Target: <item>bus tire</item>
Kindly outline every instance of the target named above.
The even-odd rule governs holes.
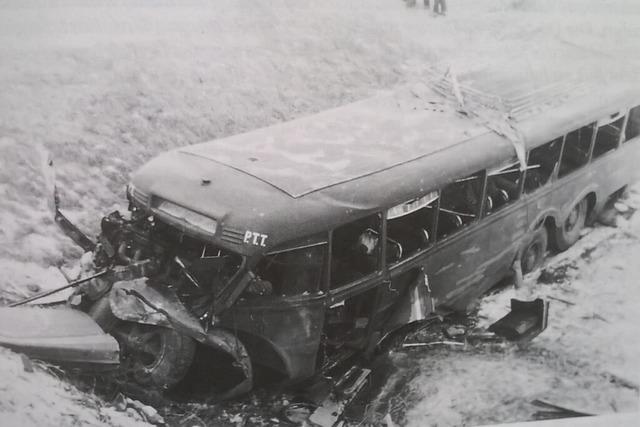
[[[134,381],[141,386],[162,391],[172,388],[186,376],[193,362],[196,349],[196,343],[194,339],[169,328],[147,325],[135,324],[128,332],[127,340],[128,345],[127,352],[127,358],[129,359],[128,368]]]
[[[584,198],[573,207],[569,214],[560,225],[561,226],[555,228],[553,235],[553,247],[559,252],[565,251],[570,247],[577,242],[584,227],[586,222],[588,206],[588,202],[586,198]]]
[[[535,230],[522,249],[520,256],[520,262],[523,275],[532,272],[541,266],[545,258],[548,245],[548,234],[545,227],[541,227]]]

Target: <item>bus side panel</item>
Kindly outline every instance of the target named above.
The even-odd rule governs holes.
[[[307,378],[315,372],[317,353],[320,343],[325,314],[325,299],[322,295],[311,297],[292,297],[288,298],[274,297],[258,297],[250,299],[241,299],[222,316],[220,324],[239,336],[252,357],[252,362],[266,366],[284,375],[289,379],[296,380]]]
[[[426,269],[436,305],[459,311],[469,311],[479,297],[509,272],[527,225],[527,210],[521,203],[517,202],[503,211],[495,213],[475,224],[468,230],[462,231],[460,236],[456,236],[428,257]]]
[[[640,147],[640,137],[634,139],[624,143],[614,152],[593,160],[593,164],[591,168],[592,176],[592,180],[601,182],[602,196],[602,200],[598,200],[598,209],[606,202],[606,198],[616,191],[626,185],[630,185],[640,180]]]
[[[595,159],[590,164],[559,179],[554,183],[547,187],[540,189],[530,196],[530,202],[528,203],[529,215],[532,221],[532,226],[548,216],[554,216],[557,220],[556,225],[560,224],[566,217],[575,204],[591,193],[595,194],[596,198],[595,213],[601,209],[610,195],[624,186],[637,181],[640,177],[640,170],[632,159],[640,159],[640,141],[634,140],[624,144],[617,150]]]

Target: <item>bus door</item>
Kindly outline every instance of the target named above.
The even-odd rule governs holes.
[[[425,278],[423,255],[435,244],[435,229],[439,196],[439,191],[434,191],[393,207],[387,211],[386,232],[386,261],[389,268],[389,279],[388,286],[382,288],[381,311],[385,311],[400,298],[404,300],[400,307],[394,307],[394,311],[404,311],[397,313],[391,321],[396,323],[388,326],[398,326],[422,318],[434,310],[431,301],[431,292],[428,282]]]
[[[324,332],[329,345],[333,347],[347,346],[351,348],[364,348],[368,343],[380,297],[379,289],[387,283],[383,270],[382,255],[382,214],[374,214],[339,227],[332,232],[329,301],[326,315]]]
[[[480,293],[484,292],[506,276],[512,274],[512,266],[522,242],[523,237],[527,230],[528,214],[526,206],[521,203],[516,203],[521,195],[523,176],[519,161],[515,158],[487,170],[486,188],[481,222],[477,240],[482,243],[483,253],[481,266],[485,268],[485,283],[481,286]]]
[[[427,260],[427,274],[437,304],[442,304],[458,311],[467,311],[475,300],[509,272],[517,251],[519,241],[525,230],[527,221],[527,211],[515,203],[520,195],[521,175],[519,162],[515,158],[494,168],[478,172],[450,184],[442,189],[437,224],[437,248]],[[486,192],[484,186],[486,180]]]
[[[466,302],[459,303],[472,288],[474,284],[483,276],[483,272],[474,268],[482,262],[483,252],[483,242],[477,239],[478,221],[481,210],[481,202],[485,176],[484,171],[480,171],[448,184],[443,188],[440,193],[436,226],[436,246],[429,254],[426,260],[426,272],[436,306],[443,306],[457,310],[466,310]]]

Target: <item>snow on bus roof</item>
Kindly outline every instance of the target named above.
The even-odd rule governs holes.
[[[307,117],[229,137],[182,148],[181,152],[214,161],[250,175],[296,198],[312,192],[372,174],[420,158],[488,132],[486,128],[457,113],[451,104],[425,86],[416,86],[393,92],[386,92],[376,97]]]

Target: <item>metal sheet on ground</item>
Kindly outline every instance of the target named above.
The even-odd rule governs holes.
[[[25,354],[33,358],[56,363],[91,365],[117,365],[119,361],[119,347],[117,341],[111,336],[105,333],[87,314],[67,307],[57,308],[22,307],[1,307],[0,312],[0,345]]]

